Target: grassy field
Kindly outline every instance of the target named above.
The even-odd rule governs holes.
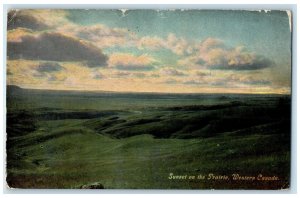
[[[108,189],[270,189],[289,188],[290,164],[290,97],[281,95],[185,94],[154,94],[73,92],[30,90],[21,89],[17,87],[8,87],[7,98],[7,181],[10,187],[17,188],[78,188],[82,186],[98,182]],[[256,180],[232,180],[232,174],[238,174],[242,176],[255,176]],[[256,181],[259,174],[269,177],[275,176],[279,178],[274,181]],[[225,180],[220,178],[209,179],[209,174],[230,176]],[[171,173],[180,177],[169,179]],[[197,179],[199,175],[205,176],[205,179]]]

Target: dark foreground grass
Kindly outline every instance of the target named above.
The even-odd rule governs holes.
[[[147,188],[157,189],[182,188],[197,188],[201,189],[212,188],[224,189],[231,188],[268,188],[275,189],[283,187],[287,187],[289,179],[289,152],[283,150],[278,144],[284,137],[277,135],[253,135],[246,137],[229,136],[214,138],[181,140],[182,139],[155,139],[147,134],[123,139],[113,139],[90,132],[86,133],[68,134],[42,143],[15,149],[13,154],[20,155],[18,159],[11,160],[8,169],[8,183],[11,187],[26,188],[75,188],[83,184],[98,182],[102,183],[105,188]],[[278,176],[281,181],[265,182],[255,182],[229,181],[185,180],[172,180],[168,179],[170,172],[179,175],[207,175],[211,173],[218,175],[230,175],[234,173],[253,176],[260,174],[267,176]]]
[[[90,104],[91,100],[84,101],[83,96],[74,93],[67,95],[54,94],[54,99],[64,104],[79,101],[80,107],[76,105],[56,108],[53,102],[49,97],[50,93],[35,93],[31,103],[23,91],[18,90],[18,93],[9,94],[7,121],[8,125],[7,130],[8,135],[7,144],[7,182],[10,187],[17,188],[79,188],[83,185],[99,182],[107,189],[280,189],[289,187],[290,165],[290,101],[288,97],[274,96],[246,96],[207,97],[201,102],[201,97],[192,96],[191,100],[182,96],[159,96],[155,104],[155,96],[151,95],[149,105],[146,96],[113,96],[111,100],[124,102],[116,107],[108,108],[112,101],[108,102],[104,109],[97,105],[104,103],[103,97],[97,95],[98,101],[94,104]],[[233,180],[232,174],[238,174],[244,178],[254,177],[254,180],[245,179]],[[277,179],[269,181],[261,181],[260,173],[266,179]],[[138,101],[135,107],[131,102],[130,98]],[[47,106],[46,97],[49,101]]]

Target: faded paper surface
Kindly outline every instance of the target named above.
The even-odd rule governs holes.
[[[121,189],[288,189],[290,180],[291,88],[291,12],[281,11],[182,10],[12,10],[8,12],[7,37],[7,184],[14,188],[98,188]]]

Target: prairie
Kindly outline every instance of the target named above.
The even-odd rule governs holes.
[[[289,95],[205,94],[116,93],[110,92],[91,92],[34,90],[24,89],[14,86],[7,86],[7,182],[10,187],[17,188],[79,188],[83,185],[99,182],[107,189],[278,189],[289,187],[290,167],[291,101]],[[274,181],[232,180],[233,173],[242,176],[256,177],[260,174],[267,177],[279,177]],[[224,178],[228,175],[229,179],[208,179],[209,175],[216,178]],[[187,179],[177,179],[169,175],[180,176]],[[198,179],[202,175],[206,179]]]

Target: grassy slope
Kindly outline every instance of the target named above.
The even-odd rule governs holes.
[[[128,105],[124,105],[122,110],[118,108],[113,110],[114,114],[106,114],[100,117],[84,119],[65,119],[41,116],[37,116],[36,125],[34,131],[24,135],[10,138],[10,146],[8,150],[8,176],[7,180],[11,187],[32,188],[76,188],[84,184],[96,182],[102,183],[105,188],[148,188],[157,189],[180,188],[257,188],[259,189],[288,187],[290,150],[289,129],[282,121],[288,112],[277,111],[270,99],[265,99],[258,102],[254,100],[244,101],[249,107],[240,105],[224,109],[197,110],[193,107],[166,108],[162,112],[162,106],[148,109],[143,106],[143,102],[138,103],[139,108]],[[256,175],[260,173],[271,176],[276,175],[280,177],[280,182],[246,182],[175,180],[168,180],[169,173],[194,175],[211,173],[230,175],[234,173],[249,175]],[[64,109],[50,109],[55,107],[55,102],[51,101],[40,100],[35,97],[35,102],[10,101],[9,110],[14,115],[18,110],[17,106],[31,112],[36,116],[46,112],[62,113],[66,116],[65,112],[84,111],[93,105],[99,110],[99,106],[80,99],[82,105]],[[154,137],[160,130],[168,133],[173,130],[173,125],[181,121],[181,126],[190,126],[184,130],[184,127],[163,139]],[[251,126],[243,126],[234,123],[243,123],[243,117],[249,118]],[[210,122],[203,124],[204,120],[200,119],[210,116]],[[59,97],[62,103],[68,103],[69,99]],[[208,131],[217,132],[207,136]],[[259,119],[250,119],[259,115]],[[186,135],[195,135],[196,139]],[[109,110],[101,108],[101,112]],[[261,124],[254,120],[262,120]],[[177,139],[181,137],[190,139]],[[191,106],[193,102],[186,104]],[[271,108],[266,108],[267,104]]]
[[[82,128],[67,128],[64,122],[62,127],[52,132],[63,131],[66,135],[40,143],[15,149],[15,153],[22,157],[13,163],[12,167],[9,171],[13,186],[30,188],[34,187],[43,188],[74,188],[83,184],[97,181],[101,183],[107,188],[218,188],[232,188],[224,182],[220,187],[218,183],[200,182],[191,183],[187,181],[171,181],[167,178],[169,173],[180,174],[189,174],[193,175],[210,173],[223,174],[237,173],[254,175],[261,173],[268,175],[277,175],[284,179],[289,175],[286,171],[289,164],[289,151],[282,151],[281,146],[276,146],[275,142],[282,140],[281,135],[250,135],[246,137],[235,136],[234,138],[230,135],[211,138],[181,140],[183,139],[154,139],[148,135],[143,135],[122,139],[112,139]],[[41,137],[38,131],[23,138],[22,144],[31,139]],[[246,183],[239,188],[249,188],[249,183]]]

